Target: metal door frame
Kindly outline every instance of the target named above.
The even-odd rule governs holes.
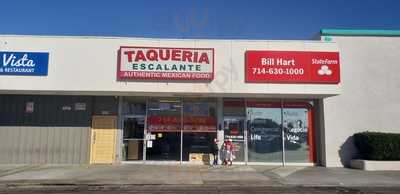
[[[238,142],[243,142],[244,158],[245,159],[241,162],[240,163],[243,163],[247,165],[248,161],[248,157],[247,152],[248,154],[247,145],[247,131],[246,120],[246,116],[222,116],[223,124],[223,129],[225,129],[225,118],[230,119],[236,119],[240,120],[243,119],[243,140],[239,141],[235,141]],[[225,139],[225,133],[224,135],[224,141]],[[239,162],[236,162],[234,163],[238,163]]]
[[[134,114],[126,115],[121,115],[121,125],[122,131],[121,135],[122,143],[121,145],[123,145],[125,140],[138,140],[143,141],[143,153],[142,160],[136,160],[139,161],[146,161],[146,155],[147,137],[147,99],[146,102],[146,115],[138,115]],[[126,119],[140,119],[138,118],[143,119],[143,139],[135,138],[124,139],[124,124]],[[123,162],[132,162],[125,159]]]

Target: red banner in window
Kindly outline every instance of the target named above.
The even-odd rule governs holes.
[[[148,130],[151,132],[180,132],[181,128],[181,117],[177,116],[150,116],[148,119]],[[187,116],[183,117],[183,131],[186,132],[216,132],[216,119],[213,117],[196,117]]]

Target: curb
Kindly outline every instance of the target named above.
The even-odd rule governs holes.
[[[1,184],[0,182],[0,192],[15,191],[111,191],[115,191],[140,190],[157,189],[180,188],[182,189],[190,187],[191,188],[216,188],[214,189],[223,188],[306,188],[327,189],[334,188],[338,189],[351,190],[355,190],[365,188],[392,188],[400,191],[400,185],[350,185],[318,185],[314,184],[302,185],[287,184],[255,185],[231,185],[223,184],[225,185],[211,184],[95,184],[85,184],[63,183],[17,183]]]

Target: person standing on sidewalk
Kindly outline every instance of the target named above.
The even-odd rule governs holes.
[[[217,166],[218,164],[218,160],[219,144],[219,140],[216,138],[215,138],[212,146],[213,162],[213,166]]]
[[[227,161],[226,162],[227,165],[231,166],[235,157],[234,154],[234,145],[232,141],[232,139],[228,139],[228,140],[225,145],[226,153],[227,153],[226,158]]]
[[[225,140],[222,145],[221,150],[221,155],[222,165],[227,165],[228,163],[228,153],[227,146],[228,140]]]

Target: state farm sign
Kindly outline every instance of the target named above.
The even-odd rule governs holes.
[[[246,82],[284,83],[315,83],[336,84],[340,82],[340,71],[339,52],[314,52],[292,51],[246,51],[246,66],[245,68]]]
[[[119,51],[118,74],[118,79],[124,80],[129,79],[156,80],[205,80],[209,81],[213,80],[214,74],[214,48],[177,48],[155,47],[134,47],[122,46]]]

